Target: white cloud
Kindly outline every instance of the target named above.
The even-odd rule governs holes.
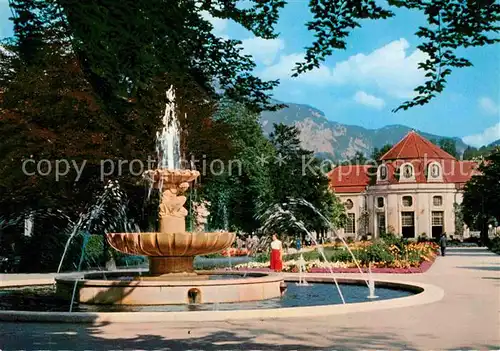
[[[277,63],[271,66],[266,67],[260,74],[263,79],[268,80],[278,79],[285,80],[291,80],[307,84],[316,85],[324,85],[329,83],[328,77],[330,77],[331,73],[327,66],[321,65],[320,68],[314,70],[303,74],[296,78],[292,78],[293,68],[296,66],[297,62],[302,62],[304,57],[304,53],[294,53],[287,55],[282,55]]]
[[[424,72],[418,69],[418,63],[426,59],[425,54],[418,50],[411,52],[407,52],[410,45],[404,38],[401,38],[373,51],[367,55],[363,54],[359,54],[352,56],[348,59],[335,65],[332,72],[333,81],[339,84],[354,84],[364,86],[368,86],[375,85],[387,94],[400,98],[408,98],[414,95],[413,89],[424,81]]]
[[[483,97],[478,100],[478,104],[479,106],[485,113],[494,115],[499,113],[499,107],[497,103],[490,98],[488,97]]]
[[[463,137],[462,140],[466,143],[473,146],[479,147],[490,143],[496,140],[500,139],[500,122],[495,125],[486,129],[481,133]]]
[[[213,33],[217,35],[221,35],[225,33],[229,21],[226,19],[222,19],[214,17],[211,14],[206,11],[202,11],[200,12],[202,17],[203,18],[211,23],[213,27]]]
[[[379,110],[383,108],[385,104],[384,100],[375,96],[366,93],[366,92],[362,91],[358,91],[353,97],[354,101],[358,103],[369,107],[374,108]]]
[[[270,65],[274,62],[280,51],[284,49],[285,45],[284,41],[281,39],[270,39],[268,40],[256,37],[255,37],[242,40],[243,53],[252,55],[255,60],[261,62],[265,65]]]
[[[318,85],[352,85],[360,87],[377,87],[385,94],[399,98],[409,98],[414,96],[413,89],[425,80],[424,72],[418,69],[418,63],[426,59],[425,54],[418,50],[409,51],[410,46],[406,39],[401,38],[373,51],[368,54],[356,54],[330,68],[323,64],[317,69],[299,78],[301,82]],[[279,62],[262,72],[263,78],[268,79],[289,79],[296,62],[302,62],[304,58],[304,53],[295,53],[290,55],[281,56]]]

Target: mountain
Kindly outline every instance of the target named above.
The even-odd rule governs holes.
[[[287,125],[296,125],[301,133],[300,137],[303,148],[313,151],[319,156],[327,157],[336,160],[344,160],[352,158],[358,150],[369,157],[375,147],[380,148],[386,144],[395,144],[413,129],[402,125],[391,125],[376,129],[368,129],[360,126],[350,125],[328,120],[323,112],[308,105],[286,103],[287,107],[275,112],[266,111],[261,114],[261,123],[265,133],[269,134],[273,129],[273,124],[283,123]],[[455,141],[458,154],[462,154],[467,146],[460,138],[451,138]],[[442,136],[416,131],[425,138],[438,140],[447,138]]]
[[[497,140],[487,145],[488,149],[490,147],[496,146],[500,146],[500,139]]]

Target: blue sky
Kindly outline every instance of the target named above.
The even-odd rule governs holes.
[[[304,48],[313,38],[303,24],[310,19],[306,1],[291,1],[283,11],[277,30],[281,34],[278,39],[268,41],[256,38],[240,26],[230,21],[210,18],[216,34],[242,40],[245,51],[253,55],[258,66],[256,72],[261,77],[267,79],[280,79],[281,83],[274,93],[275,98],[287,102],[308,104],[325,112],[328,119],[346,124],[359,125],[369,128],[377,128],[391,124],[403,124],[413,128],[440,135],[461,137],[469,144],[479,146],[500,138],[500,46],[494,46],[467,50],[464,55],[473,62],[474,67],[455,70],[448,80],[448,86],[444,93],[428,105],[396,113],[390,111],[412,94],[412,89],[422,81],[424,75],[417,68],[417,62],[422,59],[422,53],[417,50],[418,38],[413,35],[418,25],[424,24],[421,14],[397,9],[395,18],[383,21],[364,21],[361,28],[355,30],[348,39],[348,50],[335,52],[320,69],[295,79],[291,79],[291,70],[296,62],[303,57]],[[0,37],[11,35],[11,24],[7,21],[10,15],[7,0],[0,0]]]

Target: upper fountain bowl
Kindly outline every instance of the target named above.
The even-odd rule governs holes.
[[[155,187],[159,187],[164,186],[170,184],[174,185],[187,184],[192,181],[199,177],[200,172],[195,170],[175,169],[157,169],[155,170],[149,170],[144,173],[144,177],[149,180],[152,181]]]
[[[161,257],[172,256],[193,256],[219,252],[232,244],[237,234],[228,232],[213,232],[209,233],[197,232],[189,232],[167,233],[149,232],[151,233],[108,233],[107,238],[108,242],[114,249],[127,254]]]

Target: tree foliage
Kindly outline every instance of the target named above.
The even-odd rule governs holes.
[[[378,149],[380,148],[375,147],[373,151],[371,156],[372,160],[379,161],[382,156],[390,150],[393,146],[392,144],[385,144],[382,148]]]
[[[212,33],[213,27],[207,16],[235,21],[258,37],[267,39],[276,38],[275,26],[282,10],[289,2],[284,0],[254,0],[244,6],[237,0],[186,1],[176,0],[165,1],[161,0],[88,1],[68,0],[11,0],[11,7],[15,11],[14,22],[20,52],[32,62],[48,36],[63,38],[79,60],[87,79],[99,96],[106,100],[121,97],[136,97],[139,91],[151,85],[153,80],[167,73],[174,81],[194,81],[212,96],[218,95],[218,90],[235,100],[245,100],[261,107],[269,107],[269,91],[276,85],[277,81],[265,82],[251,74],[255,66],[250,56],[242,54],[241,41],[218,37]],[[423,41],[418,47],[427,57],[419,66],[425,73],[428,81],[415,89],[416,97],[404,103],[395,110],[426,104],[444,89],[447,77],[454,68],[472,66],[471,62],[459,54],[460,49],[495,44],[500,5],[494,0],[388,0],[384,6],[374,0],[313,0],[308,5],[313,18],[304,25],[314,34],[314,40],[306,49],[304,60],[297,63],[292,75],[297,76],[316,68],[337,50],[346,49],[348,35],[361,25],[361,20],[381,20],[396,16],[392,9],[401,8],[420,12],[426,17],[427,25],[419,27],[415,34]]]
[[[254,216],[260,203],[269,203],[271,192],[271,183],[268,164],[259,160],[270,160],[274,154],[274,150],[268,139],[264,136],[259,120],[259,115],[248,110],[244,105],[224,100],[216,114],[215,121],[227,127],[227,133],[222,135],[227,138],[230,157],[225,160],[223,169],[214,169],[221,174],[210,175],[210,169],[201,184],[201,192],[206,200],[210,201],[210,228],[219,229],[229,226],[225,229],[239,230],[249,233],[256,230],[260,225],[259,221]]]
[[[483,146],[479,148],[477,148],[470,146],[467,147],[464,152],[463,157],[464,160],[471,160],[480,159],[486,157],[492,153],[499,150],[500,146],[492,145],[488,146]]]
[[[466,184],[462,206],[463,217],[466,224],[471,227],[481,229],[483,239],[487,238],[487,224],[500,223],[500,151],[497,151],[486,157],[484,162],[480,165],[479,170],[481,174],[473,176],[471,180]]]
[[[273,193],[271,201],[276,204],[288,203],[292,199],[303,199],[312,205],[326,217],[330,218],[339,213],[337,204],[338,200],[329,189],[329,180],[322,171],[320,161],[314,157],[314,153],[300,147],[299,130],[295,127],[282,124],[275,124],[274,129],[270,136],[271,142],[275,148],[277,157],[270,165],[270,170]],[[306,227],[312,230],[325,230],[329,228],[324,223],[311,209],[303,208],[295,216],[304,223]]]
[[[435,139],[431,140],[432,143],[438,146],[443,150],[452,156],[456,158],[460,157],[456,148],[456,141],[450,138],[442,138],[438,140]]]
[[[460,54],[461,49],[489,45],[499,42],[496,34],[499,28],[498,23],[500,16],[500,4],[494,0],[388,0],[389,4],[394,6],[422,12],[426,17],[428,26],[420,26],[415,34],[423,41],[418,47],[427,57],[425,61],[419,63],[419,68],[425,71],[426,82],[415,89],[417,96],[411,100],[405,102],[395,110],[404,109],[426,104],[444,90],[447,77],[451,74],[453,69],[472,66],[472,62]]]

